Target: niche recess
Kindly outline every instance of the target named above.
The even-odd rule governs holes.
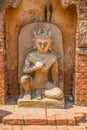
[[[14,8],[10,5],[7,6],[5,10],[6,18],[6,61],[7,87],[7,93],[10,97],[14,97],[19,95],[20,89],[19,91],[20,87],[18,81],[18,39],[20,31],[21,28],[26,25],[30,23],[38,22],[40,21],[45,22],[49,22],[56,25],[61,30],[63,39],[64,63],[64,90],[65,96],[70,95],[72,95],[72,93],[74,85],[74,77],[75,59],[75,52],[76,34],[76,28],[77,18],[76,11],[76,7],[73,5],[66,9],[64,9],[62,8],[59,0],[43,0],[45,1],[39,0],[22,0],[18,7]]]

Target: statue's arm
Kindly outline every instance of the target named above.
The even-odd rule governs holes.
[[[58,77],[59,79],[58,72],[58,63],[57,59],[53,65],[52,64],[51,71],[51,75],[53,83],[57,86],[58,86]]]
[[[28,74],[33,72],[39,69],[43,66],[43,63],[39,61],[37,61],[28,56],[27,56],[25,60],[25,63],[23,69],[23,73],[24,73]]]

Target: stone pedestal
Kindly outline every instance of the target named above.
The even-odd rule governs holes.
[[[22,99],[24,98],[20,98],[18,101],[18,106],[21,107],[33,107],[37,108],[35,107],[42,108],[46,108],[44,107],[49,108],[56,108],[63,109],[64,107],[64,99],[60,100],[49,99],[45,98],[41,100],[37,100],[33,99],[29,101],[27,100]]]

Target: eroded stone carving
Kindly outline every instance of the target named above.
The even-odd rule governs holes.
[[[21,79],[21,84],[25,92],[24,96],[23,98],[27,100],[31,100],[33,96],[34,95],[34,98],[39,99],[41,99],[45,97],[47,98],[58,99],[62,99],[63,97],[63,93],[61,89],[59,88],[58,87],[58,61],[56,56],[50,52],[52,41],[51,31],[47,32],[48,31],[45,27],[41,27],[34,32],[34,38],[35,46],[36,50],[29,53],[26,58],[25,61],[25,63],[23,69],[23,73],[26,74],[22,76]],[[50,71],[51,75],[51,80],[52,78],[51,82],[48,77]],[[33,92],[34,94],[32,94]],[[31,76],[32,75],[34,76]]]
[[[37,25],[39,26],[35,28],[34,33],[33,31],[34,37],[33,42],[34,50],[31,51],[27,53],[24,60],[23,73],[21,77],[20,78],[21,89],[23,89],[23,90],[20,94],[20,98],[18,101],[19,106],[22,106],[20,105],[22,101],[28,102],[29,100],[30,104],[32,104],[31,102],[35,100],[36,101],[40,101],[49,100],[55,102],[55,100],[58,104],[58,101],[63,99],[63,91],[59,86],[59,67],[58,58],[51,50],[53,39],[52,33],[51,30],[42,24],[41,25]],[[62,101],[62,108],[64,107],[64,103]],[[58,108],[58,105],[57,106]]]
[[[81,21],[80,26],[80,31],[81,39],[80,46],[83,47],[87,47],[87,20],[83,21],[85,20]]]
[[[84,47],[78,48],[80,47],[76,48],[76,50],[77,54],[82,55],[87,55],[87,48],[82,48]]]

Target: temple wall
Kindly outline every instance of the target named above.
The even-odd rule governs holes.
[[[26,25],[30,23],[37,22],[49,22],[54,24],[58,27],[59,27],[62,33],[63,40],[64,54],[64,90],[65,96],[74,94],[73,95],[75,98],[75,104],[80,105],[87,105],[87,99],[86,101],[87,93],[87,42],[87,34],[86,36],[87,30],[87,1],[85,0],[82,1],[78,0],[49,0],[43,0],[45,1],[39,0],[30,0],[32,1],[26,0],[22,0],[22,1],[13,5],[15,7],[12,7],[13,2],[5,7],[1,12],[0,15],[0,104],[1,104],[5,103],[6,99],[6,95],[8,95],[12,97],[18,96],[20,91],[18,80],[18,38],[20,31],[21,28]]]
[[[11,7],[6,10],[6,50],[7,68],[7,83],[9,88],[8,90],[8,94],[11,95],[18,95],[19,89],[18,81],[17,77],[18,63],[18,38],[20,29],[25,25],[29,23],[41,21],[49,22],[54,24],[61,29],[62,33],[64,50],[64,63],[65,73],[64,88],[66,95],[68,95],[72,94],[73,84],[73,77],[74,69],[75,47],[75,42],[76,24],[76,19],[77,21],[76,14],[76,10],[75,6],[72,6],[67,9],[63,9],[60,4],[60,2],[56,0],[48,2],[46,1],[42,2],[41,0],[37,1],[32,0],[32,1],[28,2],[30,1],[26,0],[26,2],[24,1],[15,9]],[[9,54],[13,53],[12,54],[12,55]]]

